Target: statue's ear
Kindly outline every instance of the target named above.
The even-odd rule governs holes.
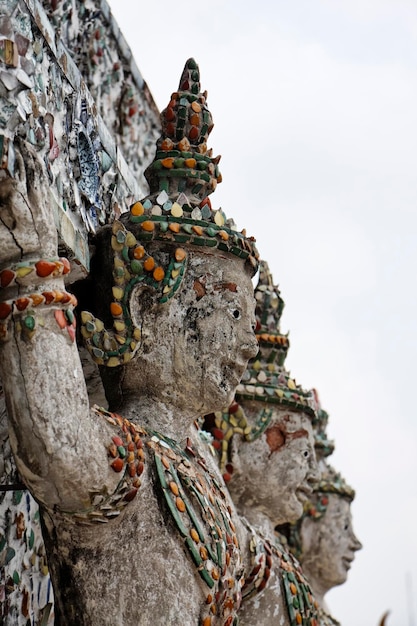
[[[113,277],[112,298],[109,308],[113,329],[106,328],[102,320],[85,311],[81,313],[82,326],[81,330],[86,346],[96,363],[108,367],[116,367],[130,361],[140,346],[142,339],[141,329],[150,324],[155,315],[157,305],[167,303],[180,286],[186,265],[187,253],[181,248],[172,248],[172,253],[167,260],[166,267],[159,265],[132,232],[126,229],[121,222],[115,221],[111,227],[112,273]]]
[[[125,297],[111,303],[110,308],[113,319],[113,329],[107,329],[102,321],[86,311],[82,311],[81,316],[82,325],[81,332],[87,348],[97,364],[109,367],[115,367],[125,364],[132,359],[134,355],[139,349],[148,331],[154,327],[154,322],[158,316],[157,312],[161,305],[159,304],[160,294],[155,288],[144,283],[137,283]],[[116,297],[118,287],[117,287],[113,289]]]
[[[157,315],[160,310],[160,292],[158,291],[152,286],[142,283],[138,283],[132,290],[129,301],[130,317],[135,328],[142,329],[146,323],[151,321],[155,315]]]
[[[114,330],[110,330],[106,329],[103,322],[87,311],[81,311],[81,331],[85,344],[93,359],[99,365],[103,365],[109,367],[115,367],[127,363],[133,356],[137,350],[140,344],[141,336],[140,328],[135,328],[132,323],[129,316],[125,314],[125,309],[118,303],[112,303],[112,313],[114,320],[113,326]]]

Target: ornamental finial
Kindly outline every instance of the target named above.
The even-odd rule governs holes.
[[[210,203],[208,198],[222,178],[218,166],[220,156],[213,158],[212,151],[207,148],[208,137],[213,127],[213,119],[206,102],[207,92],[200,93],[200,72],[197,64],[193,58],[187,60],[180,81],[178,91],[173,93],[167,106],[161,114],[162,134],[158,140],[155,158],[145,173],[152,194],[165,191],[172,202],[176,202],[188,213],[199,207],[205,220],[209,218]],[[194,212],[199,218],[199,211]]]
[[[329,456],[334,452],[335,446],[334,442],[328,438],[327,429],[329,414],[323,409],[316,389],[313,389],[313,393],[315,397],[317,406],[316,416],[313,420],[313,430],[315,442],[315,449],[317,460],[319,461]]]
[[[280,366],[283,366],[289,347],[289,342],[288,335],[281,334],[280,327],[280,321],[285,304],[281,296],[279,288],[273,284],[273,279],[267,262],[261,260],[259,268],[259,279],[255,290],[256,308],[255,312],[256,318],[256,334],[262,359],[268,363],[275,362]]]
[[[278,287],[274,286],[272,276],[266,262],[262,261],[260,267],[260,275],[258,284],[255,290],[257,328],[256,332],[259,345],[259,351],[256,357],[250,361],[241,381],[236,390],[235,397],[237,402],[248,400],[282,405],[292,409],[306,411],[314,420],[316,417],[316,398],[313,392],[304,390],[283,366],[288,352],[289,344],[288,336],[281,333],[280,328],[280,320],[284,305]]]

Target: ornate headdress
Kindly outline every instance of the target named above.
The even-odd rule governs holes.
[[[274,286],[272,277],[267,263],[263,261],[260,266],[259,281],[255,291],[256,305],[257,337],[259,345],[259,351],[256,357],[250,361],[235,394],[236,401],[245,400],[254,400],[271,404],[279,404],[298,410],[302,410],[316,418],[316,399],[313,392],[304,390],[301,386],[296,383],[284,366],[289,347],[288,335],[280,333],[280,321],[284,306],[278,287]]]
[[[249,441],[257,439],[267,428],[271,420],[273,411],[271,404],[279,405],[307,413],[314,420],[318,419],[316,395],[313,391],[306,391],[296,383],[284,366],[289,347],[288,335],[280,333],[280,321],[284,306],[278,287],[274,285],[268,265],[265,261],[261,261],[259,279],[255,292],[256,304],[256,332],[259,348],[257,356],[251,360],[235,393],[235,400],[227,410],[206,416],[204,426],[213,436],[212,446],[219,452],[219,464],[225,480],[230,480],[233,469],[230,458],[229,443],[234,434],[239,434]],[[251,400],[266,404],[259,412],[255,423],[249,422],[240,401]]]
[[[161,115],[162,134],[157,143],[156,156],[145,172],[150,188],[150,194],[144,199],[132,205],[130,211],[113,224],[111,245],[114,252],[113,295],[110,311],[113,321],[113,330],[105,329],[103,322],[87,312],[82,313],[82,332],[88,349],[98,364],[113,367],[128,362],[133,356],[140,342],[140,329],[134,327],[129,310],[130,293],[139,282],[152,287],[160,294],[159,303],[167,302],[180,287],[187,261],[189,246],[216,248],[248,261],[254,273],[257,268],[258,254],[253,238],[246,237],[245,231],[238,232],[232,219],[228,219],[222,210],[213,210],[209,197],[221,180],[218,164],[220,157],[212,158],[212,151],[207,149],[207,140],[213,126],[212,118],[206,104],[206,92],[201,93],[199,68],[193,58],[185,64],[178,91],[172,94],[170,102]],[[157,242],[170,251],[170,262],[162,267],[148,251],[149,242]]]
[[[336,494],[352,502],[355,496],[355,492],[352,487],[348,485],[344,478],[331,466],[325,462],[322,469],[320,482],[314,490],[311,502],[307,503],[306,502],[304,516],[308,516],[317,519],[323,516],[327,509],[328,501],[328,494]]]

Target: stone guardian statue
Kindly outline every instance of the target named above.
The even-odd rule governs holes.
[[[90,352],[100,368],[109,408],[90,407],[76,344],[76,297],[64,288],[70,269],[67,259],[57,257],[57,244],[43,165],[26,142],[16,144],[16,179],[3,174],[0,183],[1,218],[0,223],[0,373],[6,396],[11,442],[19,473],[39,504],[55,597],[56,623],[62,626],[146,626],[150,624],[229,625],[236,623],[245,571],[247,533],[236,514],[218,471],[201,455],[194,421],[200,415],[228,405],[250,358],[256,354],[252,276],[256,270],[258,254],[253,240],[240,232],[221,210],[212,210],[209,195],[221,179],[217,163],[206,143],[213,124],[204,93],[200,90],[198,66],[192,58],[186,63],[180,84],[161,116],[163,129],[154,160],[146,171],[151,193],[95,236],[90,278],[76,290],[81,304],[81,333]]]

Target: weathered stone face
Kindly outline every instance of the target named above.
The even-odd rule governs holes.
[[[314,449],[311,420],[307,415],[293,411],[274,407],[270,423],[265,432],[253,442],[240,442],[234,458],[234,464],[237,469],[228,486],[238,507],[246,511],[250,509],[262,511],[275,524],[297,520],[303,513],[303,504],[311,493],[314,482],[318,477]],[[260,403],[248,402],[243,404],[245,412],[249,419],[255,419]]]
[[[328,494],[328,503],[326,513],[317,520],[309,517],[304,518],[301,527],[302,552],[300,559],[304,572],[311,582],[313,589],[318,591],[318,595],[326,593],[330,589],[345,582],[356,551],[362,547],[353,530],[350,508],[350,503],[347,499],[335,494]]]
[[[138,286],[132,292],[130,300],[130,312],[134,326],[141,329],[140,345],[134,359],[125,366],[120,382],[122,397],[139,396],[142,403],[147,399],[165,403],[171,411],[184,417],[184,425],[177,424],[174,428],[188,428],[191,422],[203,412],[214,410],[228,403],[249,359],[257,350],[253,329],[254,323],[254,303],[252,283],[240,259],[215,254],[211,255],[191,250],[181,288],[171,300],[163,304],[158,303],[158,294],[148,287]],[[119,410],[123,411],[123,398]]]

